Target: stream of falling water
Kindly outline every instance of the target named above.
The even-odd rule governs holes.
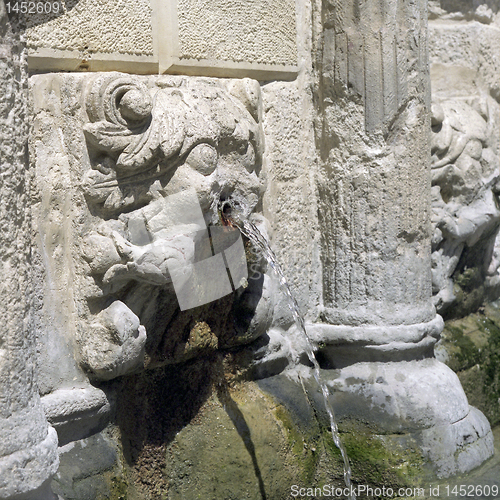
[[[267,241],[259,230],[253,223],[246,219],[240,220],[230,216],[229,218],[251,242],[259,248],[262,254],[275,273],[279,280],[281,289],[287,298],[288,304],[293,316],[295,322],[305,340],[306,350],[307,357],[312,364],[314,377],[321,391],[325,407],[330,420],[331,432],[334,443],[339,450],[343,459],[344,477],[344,482],[350,493],[348,496],[349,500],[354,500],[357,498],[352,494],[351,481],[351,469],[348,457],[339,435],[338,427],[335,418],[333,409],[329,401],[329,392],[325,382],[321,379],[320,367],[313,350],[313,345],[306,331],[304,320],[296,300],[291,291],[282,269],[277,260],[276,256],[270,247]]]

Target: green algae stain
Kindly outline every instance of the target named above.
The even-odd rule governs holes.
[[[481,362],[482,356],[481,352],[469,336],[465,335],[462,329],[456,326],[448,326],[447,329],[451,334],[451,343],[458,349],[457,356],[458,365],[463,369],[469,368]]]
[[[361,425],[340,435],[351,464],[353,483],[377,486],[383,485],[387,487],[398,488],[416,485],[423,476],[423,467],[425,462],[420,453],[410,446],[404,448],[399,445],[395,445],[385,441],[384,436],[373,435],[368,428]],[[340,450],[336,447],[329,431],[325,431],[324,438],[329,453],[341,461]]]
[[[485,359],[482,368],[484,372],[485,382],[483,389],[485,395],[487,408],[486,411],[492,425],[494,425],[500,422],[500,331],[500,327],[490,319],[483,320],[483,327],[489,335],[488,344],[485,354]]]
[[[475,313],[461,319],[447,322],[442,337],[441,344],[448,354],[447,365],[457,373],[463,386],[470,403],[482,411],[493,426],[500,423],[500,310],[491,304],[484,307],[481,313]]]
[[[472,267],[465,270],[461,273],[454,274],[454,283],[462,288],[466,292],[470,292],[476,288],[481,285],[484,279],[481,272],[480,268],[476,267]]]
[[[341,426],[341,438],[351,464],[353,484],[364,484],[376,487],[381,485],[396,488],[418,485],[424,474],[425,461],[416,447],[410,444],[400,445],[397,440],[386,439],[386,436],[373,435],[373,430],[360,423],[354,422],[344,422]],[[301,471],[301,483],[305,486],[313,486],[321,487],[324,483],[324,478],[318,478],[319,462],[325,463],[324,456],[329,468],[329,473],[342,484],[343,462],[340,451],[335,445],[329,428],[323,427],[317,436],[305,436],[296,425],[288,411],[279,405],[275,411],[275,416],[280,422],[286,434],[289,446]]]
[[[119,476],[113,476],[111,479],[111,500],[128,500],[128,483],[123,477]]]
[[[319,461],[321,452],[320,436],[309,433],[306,437],[302,434],[289,413],[282,405],[278,405],[274,411],[275,418],[281,423],[286,435],[289,447],[297,463],[300,473],[301,484],[308,485],[313,485]]]

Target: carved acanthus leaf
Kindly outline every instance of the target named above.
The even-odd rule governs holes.
[[[85,125],[84,130],[89,146],[103,152],[116,159],[115,168],[118,174],[133,174],[144,170],[175,154],[182,146],[184,135],[184,116],[181,104],[182,94],[178,91],[165,92],[155,89],[150,90],[138,80],[131,77],[113,74],[97,78],[93,83],[87,97],[87,112],[91,123]]]

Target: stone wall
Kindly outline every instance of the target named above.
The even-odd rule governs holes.
[[[297,36],[295,2],[290,0],[273,1],[263,0],[248,2],[208,2],[201,0],[147,0],[135,1],[79,0],[57,0],[43,4],[44,13],[28,12],[27,40],[30,66],[33,70],[107,71],[114,70],[143,74],[166,73],[217,76],[252,77],[262,79],[288,79],[296,76],[297,66],[296,40]]]

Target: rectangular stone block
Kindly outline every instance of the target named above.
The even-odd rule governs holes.
[[[159,25],[160,72],[212,76],[247,76],[259,79],[287,79],[294,78],[297,72],[297,42],[295,0],[154,0],[161,12],[160,17],[168,21]]]
[[[34,13],[24,12],[28,23],[27,40],[29,51],[29,65],[31,70],[100,71],[120,71],[142,74],[166,73],[223,77],[250,77],[261,80],[280,79],[292,79],[297,75],[296,20],[295,0],[55,0],[44,2],[26,2],[36,6]],[[43,12],[37,14],[38,5],[43,6]]]
[[[158,56],[155,46],[153,16],[150,0],[55,0],[44,2],[28,2],[35,5],[35,13],[25,12],[27,23],[27,43],[29,50],[28,62],[30,70],[102,71],[111,70],[139,73],[158,73]],[[36,13],[38,5],[43,6],[44,13]]]

